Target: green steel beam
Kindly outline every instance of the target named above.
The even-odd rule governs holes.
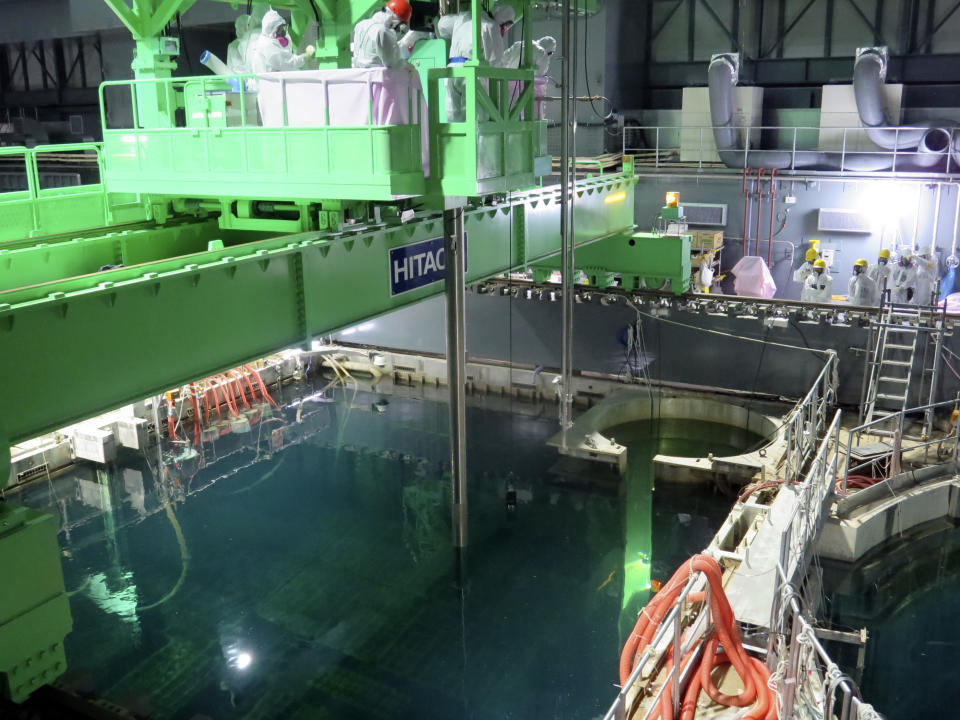
[[[109,232],[94,236],[70,238],[57,242],[8,243],[0,247],[0,290],[9,290],[74,277],[98,273],[102,267],[109,265],[133,266],[206,251],[211,241],[220,240],[228,247],[260,238],[265,234],[236,231],[223,231],[214,218],[204,221],[176,221],[164,226],[144,227]]]
[[[576,269],[585,272],[590,284],[605,288],[613,284],[615,275],[620,276],[623,288],[630,289],[650,288],[659,289],[669,281],[672,293],[679,295],[689,290],[691,272],[690,235],[672,236],[646,232],[628,232],[621,235],[607,237],[577,252],[575,258]],[[534,277],[539,282],[545,281],[552,271],[561,269],[558,258],[552,258],[534,267]]]
[[[239,246],[0,292],[0,373],[8,379],[0,412],[0,440],[15,443],[157,392],[440,294],[441,281],[396,296],[390,293],[389,249],[443,236],[440,217],[433,215],[398,226],[381,226],[334,234],[310,233],[249,243]],[[541,262],[559,251],[559,192],[556,187],[516,194],[509,203],[467,211],[468,283]],[[633,224],[633,177],[611,176],[583,181],[578,187],[577,243],[583,244],[628,230]]]

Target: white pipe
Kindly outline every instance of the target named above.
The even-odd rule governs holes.
[[[225,63],[213,53],[206,49],[200,56],[200,62],[213,72],[218,75],[228,76],[233,74]]]

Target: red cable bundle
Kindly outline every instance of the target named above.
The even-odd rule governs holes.
[[[694,717],[700,691],[704,690],[714,702],[725,706],[744,707],[755,705],[752,709],[740,717],[750,720],[777,720],[776,700],[767,685],[770,673],[763,662],[746,654],[740,639],[736,621],[722,585],[722,572],[715,558],[701,554],[684,563],[654,597],[642,612],[622,651],[619,668],[621,685],[625,684],[636,664],[653,639],[661,623],[675,603],[693,572],[703,572],[710,586],[710,599],[714,628],[707,640],[698,670],[691,678],[682,703],[681,720],[690,720]],[[744,688],[738,695],[725,695],[718,690],[711,676],[713,668],[730,663],[744,683]],[[673,718],[673,700],[669,683],[662,691],[658,718]],[[667,651],[665,670],[668,675],[677,659],[672,657],[672,644]],[[689,593],[687,599],[691,602],[702,602],[706,600],[706,592]],[[680,662],[683,668],[693,661],[696,651],[694,646]]]
[[[278,404],[274,400],[270,395],[260,375],[252,368],[248,365],[244,365],[243,367],[253,374],[261,391],[262,396],[266,398],[275,408],[279,408]]]

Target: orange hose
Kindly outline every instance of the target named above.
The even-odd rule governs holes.
[[[232,376],[232,382],[236,384],[237,392],[243,403],[246,409],[250,409],[250,404],[247,400],[243,387],[243,385],[239,378]],[[238,371],[230,371],[233,372],[240,372]]]
[[[241,370],[239,371],[248,388],[252,402],[256,402],[256,393],[253,385],[251,381],[248,373]]]
[[[693,675],[682,703],[682,720],[693,720],[700,691],[706,692],[714,702],[726,706],[743,707],[754,706],[742,717],[748,720],[775,720],[777,716],[776,705],[767,686],[770,672],[762,662],[746,654],[740,639],[735,617],[722,585],[722,572],[715,558],[702,554],[695,556],[681,566],[642,611],[634,628],[624,646],[620,661],[620,684],[624,685],[645,650],[651,643],[661,623],[676,602],[693,572],[703,572],[710,587],[710,604],[713,617],[713,631],[706,639],[706,644],[698,670]],[[714,667],[730,663],[743,682],[744,689],[734,696],[721,693],[710,676]],[[671,688],[667,685],[661,694],[659,713],[660,719],[673,718],[673,700]],[[672,658],[672,644],[667,650],[665,672],[669,674],[678,658]],[[706,593],[688,593],[687,602],[702,602],[706,600]],[[681,669],[693,661],[694,648],[679,660]]]
[[[279,409],[279,406],[269,393],[263,380],[257,372],[246,363],[243,367],[253,374],[261,391],[261,393],[270,403],[274,407]]]

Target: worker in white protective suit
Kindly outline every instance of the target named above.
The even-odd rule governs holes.
[[[481,13],[481,37],[482,49],[481,58],[489,65],[495,67],[504,67],[504,56],[505,48],[504,35],[512,25],[516,17],[514,9],[508,5],[497,4],[491,11]],[[454,27],[452,33],[449,60],[449,66],[461,65],[471,59],[473,54],[473,35],[472,18],[468,13],[465,19],[450,22]],[[465,120],[465,106],[464,83],[461,78],[446,84],[447,94],[447,122],[461,122]]]
[[[556,40],[549,35],[532,42],[532,62],[536,78],[548,76],[550,63],[556,48]],[[516,41],[504,53],[503,67],[520,68],[523,50],[523,41]]]
[[[877,263],[869,267],[868,274],[878,286],[878,291],[882,297],[889,286],[889,282],[891,273],[891,268],[889,262],[891,258],[891,253],[889,249],[884,248],[879,251]]]
[[[825,261],[821,259],[816,259],[813,264],[813,272],[804,280],[804,286],[801,296],[801,301],[805,302],[824,303],[830,303],[832,299],[833,289],[833,283],[832,278],[827,270]]]
[[[436,36],[440,39],[451,41],[454,33],[459,25],[470,20],[471,16],[469,11],[455,13],[450,13],[440,16],[435,25]]]
[[[384,9],[376,13],[370,18],[358,22],[354,29],[352,47],[353,54],[352,66],[356,68],[384,67],[391,68],[399,67],[405,63],[405,59],[396,30],[402,24],[409,24],[412,14],[412,8],[407,0],[389,0]]]
[[[806,250],[805,258],[805,262],[799,267],[795,271],[793,275],[793,280],[803,286],[807,277],[813,274],[813,264],[819,257],[817,250],[813,248]]]
[[[916,304],[921,305],[931,305],[935,304],[933,297],[934,288],[938,279],[937,262],[930,246],[924,246],[919,250],[916,262],[917,267]]]
[[[236,39],[230,42],[228,46],[226,64],[231,71],[239,74],[250,73],[250,68],[246,61],[244,48],[243,47],[250,32],[250,28],[251,16],[247,14],[242,14],[235,20],[235,25]]]
[[[279,13],[271,9],[265,13],[261,25],[261,33],[248,52],[248,60],[254,73],[262,73],[295,70],[303,68],[307,58],[313,56],[315,49],[311,44],[300,54],[294,52],[291,40],[287,32],[287,23]]]
[[[702,253],[700,260],[696,292],[709,293],[713,282],[714,276],[713,264],[714,258],[713,253]]]
[[[876,282],[869,276],[867,261],[863,257],[855,261],[852,275],[848,282],[848,302],[853,305],[869,307],[876,307],[879,303],[880,294]]]
[[[906,304],[911,303],[916,304],[917,268],[909,251],[905,251],[901,255],[897,263],[892,270],[890,280],[891,300],[896,303]]]
[[[490,12],[481,13],[481,28],[482,58],[490,65],[496,67],[504,67],[503,62],[505,49],[504,35],[512,25],[516,17],[514,9],[508,5],[497,4]],[[456,25],[451,37],[450,60],[451,64],[458,59],[462,62],[471,59],[473,51],[473,31],[471,18],[468,13],[466,19]]]

